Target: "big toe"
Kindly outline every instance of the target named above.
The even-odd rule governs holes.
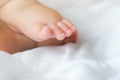
[[[36,24],[34,25],[26,31],[22,32],[24,33],[30,38],[35,41],[41,41],[46,40],[50,38],[53,38],[54,37],[51,30],[47,25]]]

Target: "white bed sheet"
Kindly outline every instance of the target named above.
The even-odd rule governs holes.
[[[43,3],[51,7],[52,7],[58,11],[65,17],[71,20],[75,24],[77,29],[78,29],[79,35],[79,43],[75,44],[70,43],[63,46],[46,47],[42,47],[22,52],[20,52],[12,56],[3,52],[1,52],[0,57],[0,80],[120,80],[120,1],[118,0],[49,0],[41,0]]]

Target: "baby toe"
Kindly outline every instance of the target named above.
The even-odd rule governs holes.
[[[43,39],[48,40],[46,39],[54,38],[54,36],[51,29],[50,30],[49,26],[45,25],[47,26],[44,26],[41,32],[41,37],[43,37]]]
[[[67,20],[68,19],[63,19],[62,22],[68,26],[69,26],[70,29],[73,30],[74,33],[75,29],[75,28],[71,21]]]
[[[67,37],[69,37],[73,32],[67,25],[62,22],[58,22],[57,25],[65,32]]]
[[[31,34],[29,34],[32,39],[36,41],[41,41],[46,40],[50,38],[53,38],[52,34],[53,35],[51,30],[48,26],[39,24],[35,24],[31,29],[31,32],[28,32]],[[30,31],[29,29],[28,31]]]
[[[58,26],[57,24],[49,24],[49,25],[55,36],[58,40],[63,40],[66,36],[63,30],[59,27]]]

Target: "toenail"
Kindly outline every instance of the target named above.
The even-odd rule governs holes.
[[[67,30],[67,37],[69,37],[72,33],[72,31],[71,30]]]
[[[57,25],[61,25],[62,22],[60,20],[57,24]]]
[[[72,33],[72,30],[67,30],[67,33]]]

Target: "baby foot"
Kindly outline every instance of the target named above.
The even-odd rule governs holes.
[[[43,46],[51,46],[60,45],[72,42],[73,43],[75,43],[77,39],[77,34],[74,32],[71,36],[66,38],[63,40],[58,40],[54,38],[42,41],[37,42],[30,39],[24,35],[18,33],[13,31],[12,30],[8,28],[4,22],[0,20],[0,50],[13,54],[11,53],[14,53],[30,49],[40,46],[40,47]]]
[[[75,29],[72,23],[68,20],[61,17],[59,13],[52,9],[48,7],[43,5],[36,0],[28,0],[30,1],[24,0],[10,0],[2,9],[1,16],[2,20],[4,20],[9,26],[9,27],[15,31],[25,34],[25,35],[33,40],[37,41],[41,41],[46,40],[52,38],[56,38],[58,40],[63,40],[67,37],[70,37],[75,31]]]

